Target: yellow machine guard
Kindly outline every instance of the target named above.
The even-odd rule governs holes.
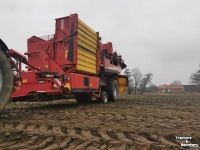
[[[92,74],[96,74],[96,61],[97,43],[97,33],[91,28],[82,21],[79,18],[78,21],[78,42],[77,59],[77,72],[81,73]]]
[[[91,28],[82,21],[79,18],[78,20],[78,45],[82,46],[83,47],[89,51],[95,54],[96,54],[97,48],[97,33]]]
[[[82,72],[88,72],[90,74],[96,74],[96,55],[93,54],[79,47],[78,48],[77,64],[77,71]]]
[[[121,92],[119,93],[124,92],[125,92],[127,87],[128,87],[128,80],[127,76],[119,75],[119,78],[117,79],[118,87],[118,92]]]

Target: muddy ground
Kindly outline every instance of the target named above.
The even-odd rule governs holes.
[[[95,101],[88,103],[81,104],[72,99],[70,100],[62,100],[46,102],[15,102],[8,105],[4,113],[0,118],[0,149],[27,150],[41,149],[50,150],[62,149],[85,150],[94,150],[99,149],[106,150],[151,149],[189,149],[180,147],[180,143],[185,143],[185,141],[176,140],[176,136],[189,136],[193,138],[189,143],[200,144],[200,95],[191,95],[184,94],[180,95],[146,95],[142,96],[126,95],[121,95],[118,101],[105,104],[100,104]]]

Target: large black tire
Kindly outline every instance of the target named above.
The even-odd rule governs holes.
[[[92,101],[92,94],[86,94],[80,93],[82,94],[76,94],[75,97],[78,103],[79,102],[87,102]]]
[[[118,98],[118,86],[117,81],[111,78],[107,78],[109,79],[106,79],[106,91],[108,96],[108,100],[109,102],[113,102],[117,100]]]
[[[13,88],[13,74],[11,66],[9,60],[1,49],[0,50],[0,113],[2,112],[9,101],[10,99]]]

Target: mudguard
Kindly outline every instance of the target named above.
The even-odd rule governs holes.
[[[125,92],[127,87],[128,87],[128,77],[124,75],[119,75],[117,80],[118,86],[118,92],[121,92],[119,93],[124,92]]]

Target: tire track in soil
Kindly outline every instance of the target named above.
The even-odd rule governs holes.
[[[128,97],[126,101],[120,100],[114,103],[109,103],[104,105],[92,103],[93,104],[85,104],[82,106],[73,102],[73,104],[69,106],[65,101],[60,101],[59,106],[55,102],[41,103],[22,103],[23,107],[17,106],[9,106],[5,114],[2,115],[0,119],[0,149],[46,149],[86,149],[92,150],[97,149],[123,149],[181,149],[180,144],[172,138],[176,135],[175,134],[180,136],[184,129],[194,127],[186,133],[193,133],[192,130],[198,130],[200,126],[199,122],[193,117],[193,114],[200,114],[200,110],[189,108],[193,106],[195,107],[200,106],[199,101],[196,100],[189,103],[192,103],[190,107],[183,106],[184,110],[184,114],[180,113],[181,109],[173,106],[173,100],[168,100],[168,97],[160,102],[158,97],[154,96],[150,101],[146,98],[130,99]],[[191,121],[186,121],[183,119],[190,115]],[[179,104],[182,106],[187,99],[182,98],[182,103]],[[164,104],[170,105],[166,109],[162,109],[166,106],[160,107]],[[199,135],[195,134],[193,138],[195,139]],[[171,115],[176,114],[176,117]],[[64,106],[60,107],[62,103]],[[183,122],[185,126],[181,125]],[[16,103],[20,105],[21,103]],[[32,104],[34,105],[32,109]]]
[[[83,130],[79,128],[67,129],[66,133],[65,133],[61,131],[61,127],[55,126],[57,127],[53,127],[49,130],[43,125],[28,125],[20,123],[16,126],[11,125],[13,124],[4,123],[6,124],[0,126],[5,128],[0,132],[4,134],[4,136],[3,141],[0,142],[0,148],[2,148],[6,147],[8,149],[24,149],[22,150],[31,149],[78,149],[76,150],[83,149],[117,149],[115,148],[122,149],[127,149],[125,148],[130,146],[128,145],[134,142],[133,141],[124,135],[128,133],[121,132],[118,132],[106,131],[99,129],[95,132],[98,136],[94,134],[94,129],[90,130]],[[4,140],[8,139],[7,138],[11,140],[16,140],[13,142],[8,142],[8,144],[1,144]],[[62,139],[60,143],[57,137],[59,137]],[[27,135],[24,138],[23,135]],[[60,131],[58,132],[53,132],[55,131]],[[57,130],[54,129],[56,128]],[[15,138],[18,137],[17,139]]]

